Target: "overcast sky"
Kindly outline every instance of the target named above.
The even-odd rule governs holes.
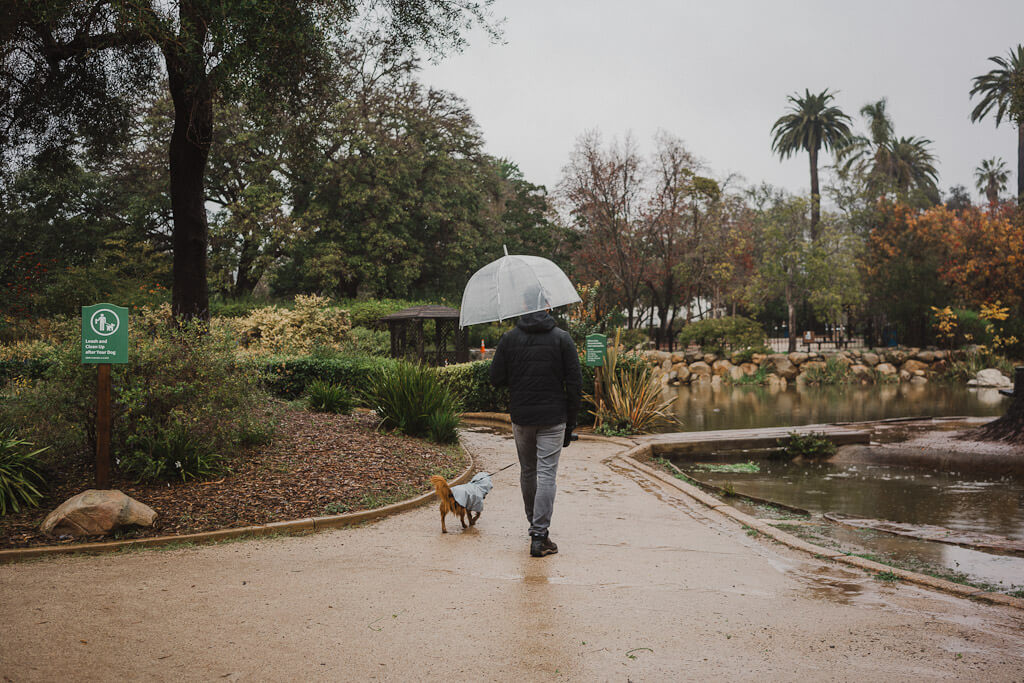
[[[781,161],[771,153],[770,125],[786,111],[788,93],[837,89],[836,104],[855,119],[855,129],[864,131],[859,107],[886,96],[897,136],[923,136],[934,141],[943,192],[956,183],[966,185],[977,200],[972,172],[982,159],[1000,155],[1012,170],[1009,186],[1016,186],[1016,132],[1006,121],[997,129],[992,118],[976,125],[969,121],[971,78],[992,68],[988,56],[1003,56],[1024,39],[1024,0],[860,0],[853,2],[778,0],[721,1],[495,0],[494,13],[506,17],[502,44],[491,44],[483,34],[474,34],[464,53],[447,57],[438,65],[424,65],[423,81],[464,97],[482,128],[488,153],[517,161],[528,180],[555,188],[577,136],[589,129],[599,129],[607,140],[631,132],[646,153],[658,128],[682,138],[690,151],[702,159],[716,178],[738,172],[751,184],[766,181],[801,193],[810,191],[807,154]]]

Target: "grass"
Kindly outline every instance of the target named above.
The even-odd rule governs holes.
[[[752,461],[741,463],[706,463],[694,464],[694,468],[702,471],[720,473],[756,473],[760,472],[760,466],[756,463]]]
[[[889,571],[876,573],[874,578],[879,581],[886,582],[895,582],[899,581],[899,576],[893,572]]]

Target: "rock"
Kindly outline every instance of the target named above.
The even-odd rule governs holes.
[[[743,370],[740,366],[732,365],[729,369],[729,375],[733,381],[737,381],[741,379],[745,376],[745,372]]]
[[[936,355],[935,351],[929,350],[925,350],[917,353],[914,357],[917,361],[920,361],[926,363],[930,363],[936,360]]]
[[[122,527],[131,525],[152,526],[157,514],[154,510],[117,490],[100,490],[90,489],[67,500],[48,515],[41,524],[41,530],[48,535],[60,535],[85,536],[104,535]]]
[[[712,371],[714,375],[719,376],[729,374],[732,368],[735,367],[729,360],[717,360],[712,363]]]
[[[667,376],[667,384],[678,384],[678,372],[673,370],[673,371],[669,372]]]
[[[759,368],[759,365],[752,362],[740,364],[740,367],[745,375],[752,376],[756,374]]]
[[[910,359],[904,362],[902,369],[912,374],[917,374],[918,371],[924,372],[929,369],[928,364],[919,360]]]
[[[673,363],[670,357],[666,357],[661,364],[661,369],[666,372],[671,371]]]
[[[914,385],[924,384],[928,382],[927,378],[923,376],[915,376],[910,379],[910,383]]]
[[[862,364],[853,364],[850,369],[854,377],[862,379],[872,379],[874,374],[872,369]]]
[[[870,352],[864,352],[861,356],[864,365],[871,367],[876,366],[879,362],[879,357],[877,354]]]
[[[683,353],[685,362],[690,363],[700,360],[702,360],[703,356],[699,350],[695,349],[688,349]]]
[[[801,352],[792,352],[788,354],[789,360],[793,363],[799,365],[805,362],[809,357],[807,353]]]
[[[943,350],[934,351],[934,359],[937,361],[944,361],[947,357],[947,352]]]
[[[849,357],[842,353],[835,353],[833,354],[828,354],[824,356],[826,362],[830,360],[834,360],[835,362],[840,363],[848,367],[853,366],[853,361]]]
[[[702,356],[702,360],[710,366],[719,357],[715,354],[711,353],[707,353]]]
[[[685,357],[683,353],[676,352],[671,354],[671,360],[674,365],[680,363],[685,362]]]
[[[792,379],[796,377],[798,373],[798,368],[789,358],[786,354],[772,354],[768,356],[768,362],[770,370],[784,379]]]
[[[900,380],[905,382],[909,381],[912,376],[907,370],[900,369],[899,374]]]
[[[759,353],[752,354],[751,362],[759,366],[767,359],[767,355]]]
[[[874,369],[876,373],[880,375],[887,376],[895,375],[897,371],[896,367],[889,363],[879,363]]]
[[[676,367],[677,378],[680,383],[685,383],[689,381],[691,374],[689,370],[686,365],[681,364]]]
[[[703,361],[696,361],[689,364],[688,368],[691,374],[697,376],[710,377],[712,374],[712,369],[710,365]]]
[[[718,375],[715,375],[710,378],[711,387],[714,389],[720,389],[722,385],[722,377]]]
[[[903,351],[898,349],[890,349],[885,352],[885,357],[888,362],[896,366],[899,366],[903,364],[907,358],[907,354]]]
[[[993,368],[988,368],[978,372],[975,379],[977,380],[974,386],[985,387],[1008,388],[1012,385],[1012,381],[1002,374],[1000,370]]]

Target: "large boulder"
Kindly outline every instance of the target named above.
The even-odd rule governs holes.
[[[769,355],[767,360],[770,373],[773,372],[783,379],[794,379],[797,375],[799,371],[797,366],[792,362],[786,354],[779,353]]]
[[[968,386],[987,387],[1008,388],[1012,385],[1012,381],[1007,377],[1002,374],[1000,370],[993,368],[988,368],[978,372],[975,379],[968,382]]]
[[[929,369],[928,363],[919,360],[909,359],[903,364],[902,368],[913,375],[918,375],[919,371],[922,374]]]
[[[874,369],[877,374],[884,376],[889,376],[897,374],[897,370],[895,366],[890,363],[880,363],[876,365]]]
[[[760,366],[752,362],[744,363],[740,366],[743,373],[748,376],[752,376],[756,374]]]
[[[697,378],[704,377],[706,378],[712,376],[712,369],[710,365],[702,361],[695,361],[697,362],[690,363],[688,367],[691,374]]]
[[[714,375],[719,376],[730,374],[731,369],[735,366],[730,361],[722,359],[724,360],[715,360],[712,364],[712,371]]]
[[[685,362],[690,363],[700,360],[704,357],[702,353],[698,348],[694,347],[692,348],[687,348],[684,352],[684,358]]]
[[[107,534],[124,526],[151,526],[158,515],[153,509],[135,500],[118,490],[100,490],[90,489],[67,500],[46,517],[40,527],[43,533],[50,535],[94,536]]]
[[[678,382],[685,383],[689,381],[691,373],[687,366],[681,363],[674,366],[673,365],[673,369],[676,373]]]
[[[854,377],[860,380],[865,381],[873,380],[874,374],[872,369],[862,364],[853,364],[850,369]]]
[[[806,361],[809,357],[808,353],[802,352],[792,352],[788,354],[789,360],[793,363],[799,365]]]
[[[861,357],[863,364],[873,368],[875,366],[879,363],[880,359],[878,355],[872,352],[864,352]]]
[[[914,358],[919,361],[926,363],[930,363],[936,360],[936,352],[932,350],[922,350],[915,355]]]
[[[896,366],[902,365],[908,357],[905,351],[898,349],[888,349],[885,353],[886,361]]]
[[[745,372],[741,367],[736,365],[732,365],[728,371],[730,376],[733,381],[739,381],[745,377]]]
[[[708,363],[706,364],[710,365],[715,362],[718,358],[717,354],[711,353],[705,353],[702,357],[703,362]]]

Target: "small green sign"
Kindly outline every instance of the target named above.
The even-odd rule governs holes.
[[[102,303],[90,306],[82,307],[82,364],[128,363],[128,334],[129,308]]]
[[[585,365],[593,367],[604,365],[607,351],[607,335],[596,333],[587,336],[585,340]]]

